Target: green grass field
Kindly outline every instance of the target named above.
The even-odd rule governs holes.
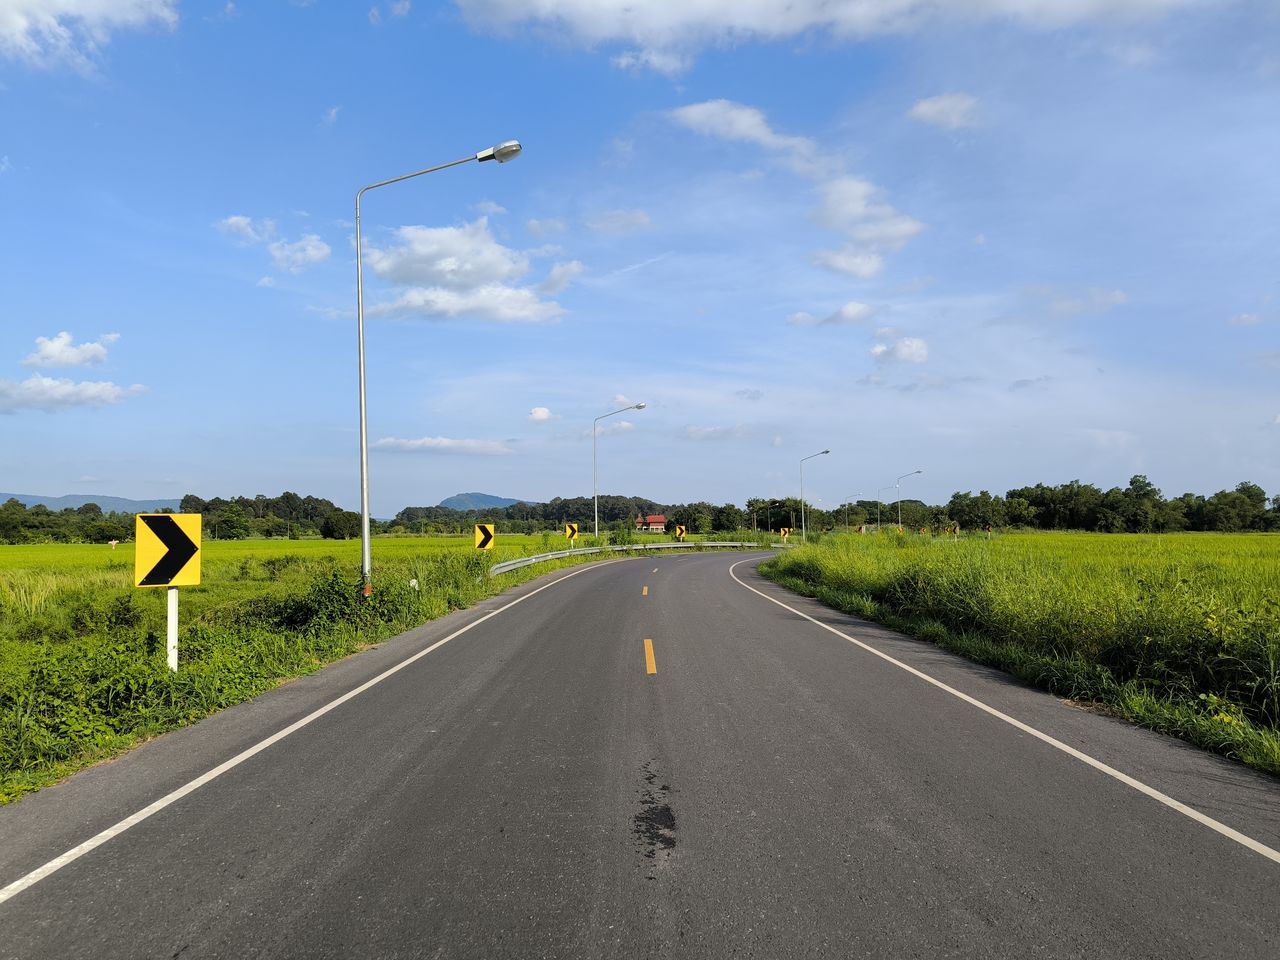
[[[762,569],[777,582],[843,610],[898,627],[1067,697],[1101,703],[1134,721],[1173,733],[1276,774],[1280,771],[1280,537],[1268,534],[1181,534],[1147,535],[1032,533],[954,539],[887,534],[826,536],[820,543],[781,554]]]
[[[562,536],[500,534],[495,550],[476,551],[471,537],[378,537],[372,542],[375,593],[369,602],[360,598],[359,541],[291,540],[206,541],[202,546],[202,584],[180,589],[179,672],[168,671],[165,654],[165,589],[134,588],[133,545],[0,545],[0,803],[152,735],[191,722],[392,635],[467,606],[558,567],[602,558],[593,555],[543,563],[490,579],[489,564],[568,547]],[[590,537],[580,537],[575,546],[595,545]],[[668,537],[650,537],[640,542],[664,542]]]

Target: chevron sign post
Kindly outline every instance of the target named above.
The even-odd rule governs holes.
[[[169,669],[177,671],[178,587],[199,585],[201,578],[201,514],[137,514],[135,522],[135,587],[167,587],[167,652]]]

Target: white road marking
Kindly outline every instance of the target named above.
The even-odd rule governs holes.
[[[653,568],[652,573],[656,573],[658,572],[658,568]]]
[[[0,889],[0,905],[6,901],[205,785],[216,778],[378,684],[454,639],[522,602],[578,574],[625,560],[611,560],[585,565],[532,591],[470,623],[270,736],[85,841],[17,880]]]
[[[735,575],[736,566],[749,561],[744,559],[733,564],[729,569],[730,577],[750,591],[812,623],[844,639],[860,648],[1032,736],[1243,846],[1279,864],[1280,852],[1250,837],[1132,777],[981,701],[952,687],[921,671],[747,584]]]

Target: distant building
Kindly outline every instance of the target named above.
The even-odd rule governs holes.
[[[665,515],[650,515],[652,516],[637,517],[636,526],[637,532],[646,533],[644,532],[660,533],[665,532],[666,523],[667,521]]]

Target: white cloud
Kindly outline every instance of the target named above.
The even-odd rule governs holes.
[[[512,449],[501,442],[472,439],[457,439],[442,437],[428,437],[413,439],[406,439],[389,437],[379,439],[372,444],[374,449],[408,452],[432,452],[486,455],[505,455],[513,453]]]
[[[538,287],[540,293],[552,296],[559,294],[571,283],[573,279],[584,271],[584,265],[579,261],[572,261],[554,264],[546,279]]]
[[[370,23],[376,26],[381,23],[382,16],[381,11],[376,5],[368,10],[368,18]]]
[[[637,401],[633,401],[624,394],[618,393],[613,396],[612,401],[613,404],[621,406],[627,406],[632,405]]]
[[[268,241],[274,234],[276,225],[273,220],[267,219],[256,220],[245,215],[233,215],[225,218],[216,224],[217,229],[225,234],[237,237],[246,243],[258,243]]]
[[[96,483],[100,482],[100,478],[92,475],[83,475],[77,479],[77,483]]]
[[[502,245],[492,236],[485,216],[473,222],[456,227],[405,226],[397,230],[398,245],[384,249],[369,246],[366,255],[367,261],[378,276],[395,283],[438,286],[456,290],[465,290],[484,285],[508,282],[522,277],[529,271],[529,259],[525,254]]]
[[[1259,314],[1253,313],[1240,313],[1230,319],[1230,324],[1236,326],[1251,326],[1259,324],[1262,318]]]
[[[256,282],[256,286],[262,288],[267,288],[274,287],[275,283],[274,278],[268,275],[262,277]]]
[[[368,311],[375,316],[401,312],[416,312],[430,316],[451,318],[466,316],[499,322],[547,322],[563,315],[564,310],[555,302],[541,300],[533,289],[492,284],[461,291],[438,287],[416,287],[408,289],[394,302],[377,306]]]
[[[977,99],[968,94],[956,92],[944,94],[917,101],[909,111],[909,116],[914,119],[952,130],[973,127],[976,123]]]
[[[531,421],[537,423],[545,423],[554,420],[560,419],[559,415],[553,414],[549,408],[539,406],[531,409],[528,418]]]
[[[299,241],[291,243],[282,240],[269,244],[268,249],[277,268],[296,274],[310,265],[324,261],[330,256],[331,249],[320,237],[314,234],[303,235]]]
[[[22,60],[37,66],[48,67],[65,62],[80,69],[91,69],[94,60],[116,30],[140,28],[154,24],[173,28],[177,23],[176,0],[3,0],[0,4],[0,56]]]
[[[815,173],[827,164],[819,163],[817,144],[809,138],[779,134],[771,128],[763,111],[747,105],[723,99],[719,99],[685,106],[671,111],[669,116],[678,124],[703,135],[733,142],[748,142],[781,154],[802,173]]]
[[[119,334],[112,333],[101,336],[97,341],[75,344],[71,333],[63,331],[51,338],[37,337],[35,341],[37,349],[22,361],[23,366],[45,369],[102,364],[107,358],[107,345],[119,340]]]
[[[846,246],[837,250],[822,250],[815,252],[813,256],[816,263],[834,271],[851,275],[864,280],[877,276],[884,269],[884,258],[878,254],[864,251],[852,246]]]
[[[640,209],[628,210],[618,210],[604,211],[586,221],[586,226],[594,232],[612,235],[623,235],[647,228],[652,224],[647,213]]]
[[[611,64],[620,69],[635,70],[648,69],[672,78],[688,70],[692,65],[692,57],[685,54],[667,50],[637,49],[624,52],[611,58]]]
[[[504,214],[508,212],[506,208],[491,200],[486,199],[480,201],[474,205],[474,209],[483,214],[488,216]]]
[[[566,225],[563,220],[551,218],[552,219],[529,219],[526,224],[526,228],[532,236],[539,238],[562,233],[566,230]]]
[[[745,388],[735,391],[734,395],[742,399],[753,402],[761,400],[765,395],[764,391],[757,388]]]
[[[751,434],[751,429],[739,424],[732,426],[706,427],[691,425],[685,427],[682,432],[682,438],[697,442],[706,441],[719,441],[748,438]]]
[[[905,337],[896,340],[891,343],[877,343],[872,347],[870,352],[877,361],[885,362],[925,363],[928,358],[928,346],[926,341],[920,338],[912,337]]]
[[[397,17],[403,17],[408,15],[411,9],[411,0],[394,0],[389,5],[389,10],[392,16]]]
[[[335,105],[326,110],[322,118],[322,122],[326,125],[333,125],[337,120],[339,113],[342,108],[341,105]]]
[[[606,421],[597,426],[597,435],[601,436],[632,431],[635,427],[631,421],[623,420],[618,421]],[[591,437],[591,431],[587,431],[585,435]]]
[[[813,256],[816,263],[831,270],[864,279],[878,275],[884,269],[884,253],[898,251],[925,227],[912,217],[902,214],[883,199],[883,191],[870,181],[841,172],[838,161],[827,157],[810,138],[780,134],[772,128],[761,110],[728,100],[714,100],[682,107],[668,113],[672,121],[701,134],[723,140],[755,144],[780,156],[793,171],[817,182],[821,202],[815,216],[820,224],[846,235],[848,240],[842,248],[817,251]]]
[[[559,292],[582,267],[559,263],[540,287],[512,285],[530,271],[530,255],[504,246],[492,236],[485,216],[473,222],[454,227],[405,226],[395,232],[399,244],[385,249],[371,247],[366,254],[370,266],[379,277],[407,288],[394,302],[374,307],[372,313],[417,312],[433,316],[455,317],[465,315],[501,322],[541,322],[555,319],[565,312],[557,303],[541,300],[540,293]]]
[[[10,159],[8,155],[0,156],[0,175],[7,173],[13,169]]]
[[[793,314],[787,318],[787,323],[797,326],[844,325],[864,323],[872,318],[877,312],[875,308],[867,304],[856,302],[848,302],[826,318],[818,318],[806,312],[801,312]]]
[[[36,374],[21,382],[0,379],[0,413],[13,413],[20,410],[38,410],[46,412],[55,412],[80,407],[109,405],[146,391],[144,386],[136,384],[125,388],[111,382],[77,382],[67,379],[56,379]]]
[[[818,212],[818,219],[830,228],[846,232],[863,252],[881,250],[898,251],[924,228],[920,222],[900,213],[882,199],[880,189],[868,181],[854,176],[842,176],[821,185],[822,204]]]
[[[506,32],[518,24],[539,23],[588,47],[603,43],[624,43],[636,48],[613,58],[619,67],[649,66],[666,73],[675,63],[688,62],[692,52],[708,46],[792,38],[816,31],[826,31],[841,40],[907,32],[934,23],[1011,20],[1031,29],[1048,30],[1082,22],[1150,17],[1209,0],[932,0],[702,0],[647,0],[643,4],[630,0],[456,0],[468,22]]]

